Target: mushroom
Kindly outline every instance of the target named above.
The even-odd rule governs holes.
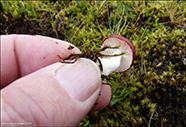
[[[117,35],[113,35],[106,38],[101,45],[99,50],[95,51],[92,51],[88,50],[83,53],[77,54],[72,54],[70,55],[62,61],[60,62],[65,63],[73,63],[77,61],[77,59],[81,58],[85,58],[90,59],[96,63],[101,72],[101,74],[106,76],[115,71],[116,72],[123,72],[129,69],[132,65],[134,61],[135,55],[135,49],[131,42],[127,39],[121,36]]]
[[[135,49],[131,42],[127,39],[121,36],[117,35],[113,35],[106,38],[101,45],[100,49],[101,49],[105,47],[119,47],[117,48],[108,48],[102,51],[100,51],[100,53],[106,56],[109,55],[109,57],[98,57],[100,60],[102,65],[103,71],[102,70],[102,75],[108,75],[112,72],[123,72],[129,69],[132,65],[134,61],[135,57]],[[98,64],[100,63],[96,62],[97,65],[100,65]],[[122,54],[120,55],[115,55],[117,54]]]

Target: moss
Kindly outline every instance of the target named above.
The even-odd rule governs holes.
[[[152,126],[181,126],[185,126],[185,117],[186,85],[186,66],[183,61],[186,57],[186,42],[185,44],[186,36],[185,28],[186,16],[185,10],[186,3],[181,1],[149,1],[123,1],[119,2],[113,1],[61,1],[52,2],[36,1],[0,1],[2,13],[0,18],[0,22],[2,27],[1,34],[21,33],[22,34],[39,34],[56,38],[58,34],[59,39],[69,41],[78,47],[83,51],[89,49],[94,50],[98,49],[103,40],[108,36],[112,34],[118,34],[127,38],[133,43],[136,50],[136,60],[135,58],[133,69],[123,73],[112,73],[106,81],[113,84],[119,84],[116,86],[111,86],[112,94],[112,107],[119,113],[110,110],[109,106],[101,111],[93,113],[89,113],[82,121],[80,125],[95,126],[146,126],[149,124],[150,116],[154,114],[150,124]],[[117,100],[113,99],[120,98]]]

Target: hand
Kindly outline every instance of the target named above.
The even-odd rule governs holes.
[[[37,126],[47,126],[51,125],[56,126],[76,126],[83,119],[90,110],[94,111],[103,109],[109,103],[111,96],[110,86],[101,85],[101,77],[98,68],[93,61],[86,59],[78,59],[75,63],[71,64],[59,63],[60,59],[56,55],[60,55],[63,59],[67,57],[72,53],[80,53],[79,49],[75,47],[69,51],[68,48],[70,43],[56,39],[34,35],[1,35],[1,75],[1,113],[1,125],[14,124],[29,124]],[[96,101],[99,104],[94,105]]]

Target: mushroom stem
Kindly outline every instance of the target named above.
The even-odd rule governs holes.
[[[107,76],[108,75],[112,72],[114,71],[120,66],[121,58],[123,54],[121,54],[119,50],[115,50],[117,51],[113,52],[113,56],[105,57],[101,57],[103,58],[99,57],[99,58],[101,62],[102,66],[103,69],[102,74],[103,75]],[[98,66],[98,63],[97,64]]]
[[[108,57],[102,58],[100,58],[101,63],[103,68],[102,75],[106,75],[106,76],[110,74],[110,73],[114,71],[120,66],[121,56],[113,56],[115,57],[110,57],[106,58]]]

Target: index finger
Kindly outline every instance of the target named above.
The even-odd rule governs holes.
[[[31,73],[39,69],[49,65],[53,63],[61,61],[60,60],[60,58],[56,56],[58,55],[63,59],[69,56],[70,54],[75,53],[80,53],[80,50],[73,45],[69,43],[61,40],[48,37],[46,37],[38,35],[1,35],[1,88],[2,88],[12,82],[18,78]],[[70,45],[74,47],[75,48],[68,48]]]

